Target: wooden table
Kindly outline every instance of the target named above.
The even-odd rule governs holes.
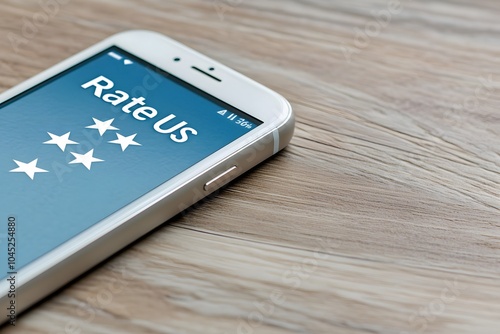
[[[298,116],[296,134],[288,149],[186,213],[182,214],[21,316],[15,328],[3,327],[5,333],[486,333],[500,332],[500,3],[496,0],[414,1],[327,1],[244,0],[108,1],[58,0],[62,5],[41,7],[56,0],[4,1],[0,4],[0,84],[2,91],[114,33],[136,28],[160,31],[277,90],[290,100]]]

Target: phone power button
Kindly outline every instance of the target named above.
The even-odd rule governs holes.
[[[227,170],[214,178],[208,182],[204,185],[204,190],[208,192],[212,192],[225,184],[230,180],[231,180],[236,173],[237,169],[237,166],[233,166]]]

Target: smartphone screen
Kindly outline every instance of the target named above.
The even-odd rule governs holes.
[[[256,119],[117,47],[111,47],[0,105],[0,212],[2,221],[0,233],[0,266],[4,275],[13,270],[10,265],[13,254],[8,252],[9,227],[15,226],[15,270],[19,269],[77,235],[263,123]]]

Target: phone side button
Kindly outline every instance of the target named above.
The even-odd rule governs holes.
[[[236,172],[237,168],[237,166],[233,166],[227,170],[211,180],[204,185],[204,190],[208,192],[212,192],[227,183],[233,176]]]

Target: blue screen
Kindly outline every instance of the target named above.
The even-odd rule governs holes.
[[[0,268],[5,268],[4,274],[22,267],[90,227],[261,124],[261,122],[170,75],[115,46],[94,56],[0,105],[0,212],[3,225],[0,235],[3,246],[0,252]],[[7,252],[8,225],[15,225],[15,254]],[[7,265],[13,255],[15,260],[14,267]]]

